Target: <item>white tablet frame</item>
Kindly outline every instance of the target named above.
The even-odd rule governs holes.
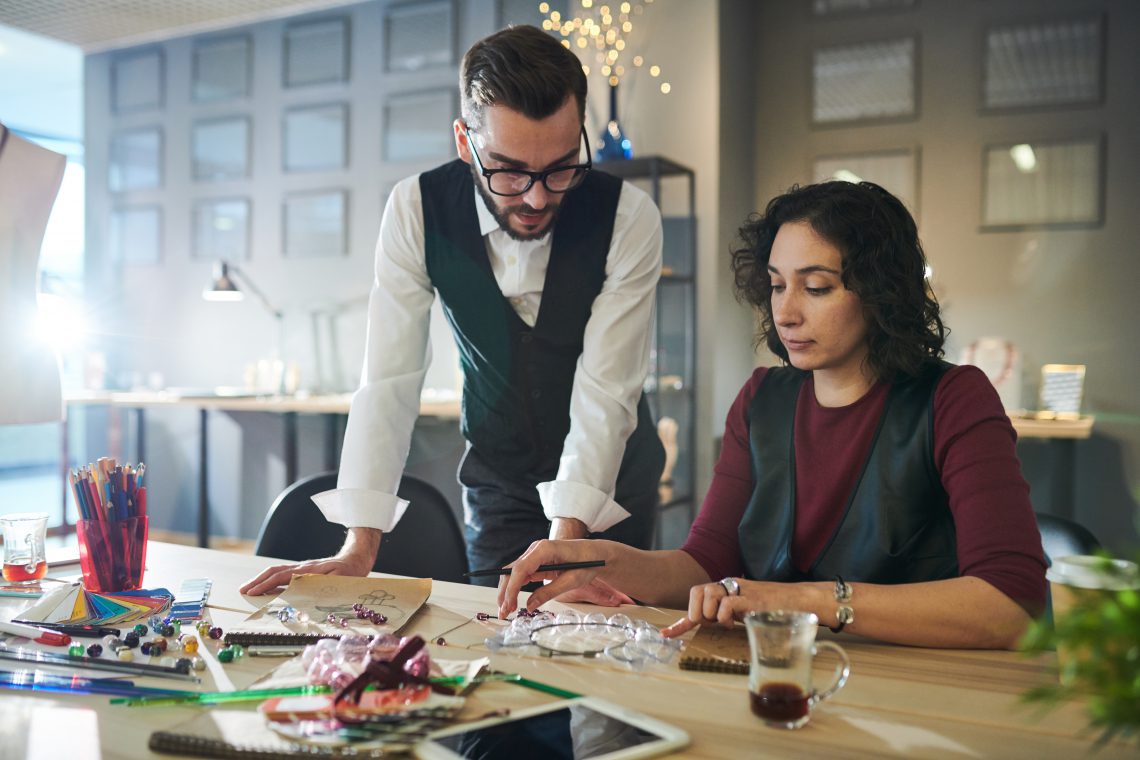
[[[462,756],[435,742],[436,739],[477,730],[506,723],[521,721],[533,716],[581,705],[634,726],[657,736],[658,740],[594,757],[590,760],[631,760],[659,756],[685,748],[691,741],[686,731],[625,707],[593,697],[580,697],[550,703],[533,708],[515,711],[508,715],[455,726],[433,732],[414,747],[414,755],[422,760],[461,760]]]

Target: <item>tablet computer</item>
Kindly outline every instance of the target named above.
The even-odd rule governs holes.
[[[593,697],[582,697],[549,704],[499,717],[453,727],[432,733],[415,747],[415,755],[423,760],[455,760],[459,758],[478,758],[482,760],[514,760],[521,757],[540,757],[547,760],[628,760],[658,756],[686,747],[690,740],[687,732],[632,710]]]

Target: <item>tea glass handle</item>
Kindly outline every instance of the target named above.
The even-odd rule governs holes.
[[[28,551],[28,561],[24,569],[29,573],[33,573],[36,569],[38,564],[39,558],[37,557],[35,536],[29,534],[25,537],[25,541]]]
[[[816,643],[816,654],[821,649],[831,649],[840,661],[835,671],[835,680],[827,689],[821,692],[814,690],[812,700],[813,705],[828,699],[844,686],[850,676],[850,662],[844,649],[837,644],[829,641],[822,641]]]

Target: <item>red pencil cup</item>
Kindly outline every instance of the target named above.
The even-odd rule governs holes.
[[[90,591],[99,592],[130,591],[141,587],[145,566],[148,529],[148,519],[145,515],[118,520],[78,520],[77,527],[80,561],[85,588]]]

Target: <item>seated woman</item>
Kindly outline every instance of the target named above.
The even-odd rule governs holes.
[[[732,252],[737,294],[758,311],[759,339],[789,367],[756,369],[728,412],[723,448],[707,498],[681,550],[645,551],[601,540],[535,542],[499,585],[500,616],[515,610],[519,590],[530,581],[550,581],[529,596],[530,609],[573,590],[578,598],[616,602],[626,595],[652,605],[687,607],[687,616],[665,630],[672,636],[713,620],[727,625],[749,611],[780,608],[813,611],[824,625],[889,642],[921,646],[1010,648],[1045,601],[1044,558],[1029,495],[1014,449],[1016,436],[993,387],[979,369],[942,362],[945,333],[938,306],[925,282],[925,259],[912,217],[896,198],[872,183],[830,182],[789,190],[741,228],[742,246]],[[605,559],[605,567],[559,572],[536,572],[540,564]]]

